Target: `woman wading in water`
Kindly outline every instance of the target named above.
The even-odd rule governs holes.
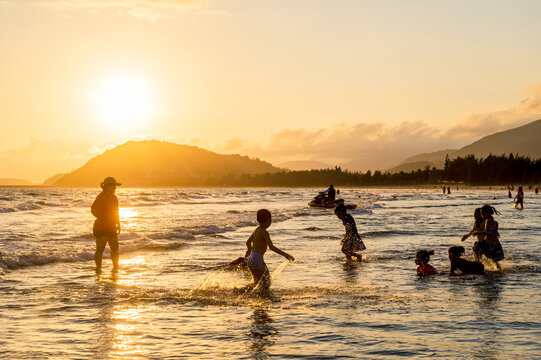
[[[118,236],[121,230],[119,218],[119,211],[118,200],[115,194],[116,187],[120,185],[113,177],[107,177],[100,185],[103,191],[97,196],[91,208],[91,212],[96,218],[93,228],[93,233],[96,239],[96,250],[94,258],[96,265],[96,271],[98,274],[101,270],[103,252],[107,243],[109,243],[111,254],[111,259],[113,263],[113,270],[117,270],[119,265]]]

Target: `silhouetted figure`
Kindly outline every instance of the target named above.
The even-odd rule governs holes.
[[[443,194],[446,194],[446,186],[443,186]]]
[[[336,191],[333,185],[331,184],[327,190],[325,190],[325,192],[327,195],[327,196],[330,201],[334,201],[336,196]]]
[[[453,246],[448,249],[449,259],[451,263],[451,267],[450,271],[451,275],[455,275],[458,269],[462,275],[471,274],[477,274],[481,275],[484,274],[484,266],[482,263],[475,261],[471,261],[461,258],[465,251],[464,247],[460,246]]]
[[[111,258],[115,270],[118,269],[119,263],[118,240],[118,236],[121,230],[119,218],[119,211],[118,200],[115,194],[116,187],[121,185],[112,177],[107,177],[101,184],[102,192],[96,198],[91,207],[91,212],[96,218],[93,227],[93,233],[96,239],[96,250],[94,258],[96,265],[96,272],[100,273],[101,269],[103,252],[108,242],[111,250]]]
[[[449,185],[447,188],[447,194],[451,194],[450,187]]]
[[[351,257],[354,256],[360,261],[362,256],[355,252],[361,251],[366,249],[366,248],[359,234],[358,233],[355,221],[351,215],[347,214],[347,210],[345,204],[340,204],[336,206],[334,211],[336,216],[341,219],[345,227],[346,233],[342,242],[342,247],[341,251],[346,255],[347,260],[351,260]]]
[[[511,198],[512,198],[511,189],[508,185],[508,197]]]
[[[537,195],[539,191],[539,187],[536,187],[535,190],[535,194]]]
[[[267,229],[272,224],[272,217],[270,211],[266,209],[259,209],[256,216],[259,225],[246,242],[247,250],[244,258],[248,258],[247,263],[249,269],[253,277],[253,284],[248,287],[255,289],[259,287],[264,291],[268,290],[271,284],[270,274],[264,259],[264,255],[268,248],[284,257],[290,261],[295,261],[294,257],[276,247],[272,242]]]
[[[501,267],[498,262],[504,259],[504,254],[503,249],[499,240],[500,236],[498,229],[498,222],[494,220],[493,215],[498,213],[495,208],[489,205],[484,205],[481,209],[481,215],[484,220],[483,226],[481,231],[474,231],[473,234],[481,238],[474,245],[473,250],[474,256],[478,261],[482,255],[493,261],[499,270]]]
[[[524,194],[522,186],[519,186],[518,189],[517,194],[514,199],[516,201],[515,204],[515,208],[518,208],[519,203],[522,209],[523,207],[523,202]]]

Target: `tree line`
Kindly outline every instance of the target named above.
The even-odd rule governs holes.
[[[327,186],[331,184],[338,186],[400,185],[421,185],[428,184],[461,183],[468,185],[478,185],[537,184],[541,183],[541,159],[533,160],[528,157],[510,154],[511,155],[490,155],[485,158],[477,158],[473,155],[451,159],[447,156],[443,170],[427,166],[423,169],[407,172],[392,173],[379,171],[356,172],[344,170],[340,167],[325,169],[301,171],[283,171],[275,173],[255,174],[231,174],[218,177],[207,177],[196,182],[200,185],[237,186],[265,186],[276,187],[285,186],[289,187],[314,186]]]

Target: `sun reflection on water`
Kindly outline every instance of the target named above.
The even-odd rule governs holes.
[[[120,221],[122,225],[123,228],[130,228],[134,227],[137,223],[137,219],[140,214],[139,215],[139,210],[136,208],[131,207],[127,207],[125,208],[121,207],[120,209],[119,207],[119,213]]]
[[[141,328],[144,323],[143,318],[147,316],[149,312],[155,312],[155,306],[129,306],[113,308],[111,315],[111,321],[114,332],[114,337],[112,340],[112,352],[111,354],[113,358],[139,358],[149,355],[148,350],[145,350],[144,330]]]

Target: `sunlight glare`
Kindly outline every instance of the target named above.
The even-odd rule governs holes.
[[[140,127],[143,123],[153,112],[153,103],[150,90],[148,85],[143,79],[132,76],[118,76],[105,79],[99,85],[97,90],[94,94],[95,105],[101,120],[109,126],[124,130]]]

